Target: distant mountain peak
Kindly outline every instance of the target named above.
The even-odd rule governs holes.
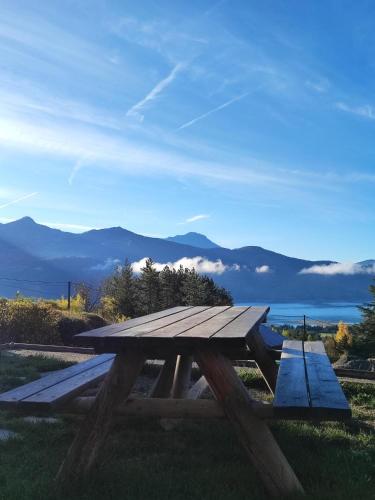
[[[204,235],[200,233],[194,232],[189,232],[182,235],[177,235],[170,237],[164,238],[168,241],[191,246],[205,249],[220,248],[220,246],[213,242]]]
[[[12,224],[30,224],[28,225],[34,224],[38,224],[32,218],[28,216],[25,216],[12,222],[9,223]]]

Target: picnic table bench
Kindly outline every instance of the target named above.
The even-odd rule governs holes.
[[[59,371],[0,395],[0,408],[24,411],[32,410],[69,412],[87,414],[58,473],[58,480],[65,483],[87,474],[98,458],[101,447],[105,443],[114,415],[166,417],[226,417],[231,421],[241,442],[270,495],[278,496],[304,490],[272,435],[266,422],[268,418],[317,419],[324,420],[350,418],[350,409],[321,342],[283,341],[279,368],[275,360],[280,355],[277,337],[264,326],[269,307],[258,307],[197,306],[193,307],[177,307],[76,335],[77,343],[91,344],[99,355],[87,361]],[[233,366],[232,360],[254,359],[274,397],[273,405],[257,401],[244,386]],[[136,399],[129,397],[135,381],[147,359],[160,359],[165,360],[148,398]],[[96,397],[79,397],[83,391],[104,378]],[[198,365],[202,375],[194,385],[190,387],[191,371],[193,359]],[[199,400],[208,385],[216,400]]]

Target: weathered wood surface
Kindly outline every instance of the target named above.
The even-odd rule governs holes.
[[[293,340],[291,341],[284,341],[283,349],[281,357],[274,401],[273,404],[275,409],[282,414],[284,408],[284,412],[285,416],[290,411],[301,416],[307,416],[310,405],[306,377],[302,341]]]
[[[215,339],[230,339],[239,338],[241,339],[246,337],[266,319],[269,307],[256,306],[247,308],[245,311],[227,325],[220,329],[214,336]]]
[[[147,356],[165,359],[172,354],[187,354],[192,351],[196,342],[203,342],[213,344],[226,353],[230,351],[246,352],[246,339],[252,332],[257,330],[261,322],[265,321],[269,308],[263,307],[196,306],[172,309],[126,322],[120,325],[113,325],[74,336],[78,343],[83,341],[92,343],[97,352],[120,352],[129,347],[143,349]]]
[[[91,383],[98,381],[110,368],[111,363],[115,356],[114,354],[104,354],[99,356],[96,356],[89,360],[69,367],[50,374],[35,381],[16,388],[6,392],[0,395],[0,408],[5,408],[10,409],[14,408],[32,406],[35,402],[34,397],[37,399],[40,406],[44,402],[52,406],[56,403],[66,399],[71,395],[72,397],[78,394],[80,385],[83,391]],[[43,402],[43,393],[46,393],[46,400]]]
[[[347,401],[336,375],[326,354],[323,343],[319,341],[313,342],[304,342],[304,352],[306,368],[306,373],[310,399],[311,408],[316,416],[332,413],[332,416],[340,412],[345,419],[351,416],[351,412]]]
[[[171,398],[184,398],[188,391],[190,383],[191,378],[192,362],[193,361],[192,356],[179,355],[177,359],[176,369],[171,392]]]
[[[75,339],[78,343],[80,340],[84,341],[92,337],[98,338],[107,336],[124,331],[133,327],[154,321],[167,316],[173,315],[185,310],[192,309],[192,306],[176,306],[176,307],[168,309],[154,313],[111,325],[102,327],[92,330],[85,332],[75,336]]]
[[[201,419],[212,418],[226,418],[223,408],[217,401],[208,399],[188,399],[144,398],[131,398],[120,404],[115,410],[115,416],[131,417],[174,418],[197,418]],[[61,410],[61,413],[68,414],[86,414],[92,407],[95,401],[95,397],[78,397],[73,400]],[[271,419],[273,415],[272,405],[260,403],[252,409],[259,418],[266,419]]]
[[[351,410],[325,351],[323,343],[319,341],[310,342],[296,341],[284,341],[274,401],[275,414],[280,417],[294,418],[343,419],[351,418]]]
[[[62,406],[65,402],[86,390],[88,388],[101,382],[110,369],[113,361],[109,359],[109,361],[96,366],[77,375],[36,393],[22,400],[19,405],[23,409],[32,409],[34,408],[38,410],[49,409],[56,409]]]
[[[168,398],[170,395],[173,383],[176,366],[177,357],[178,356],[174,355],[167,358],[164,363],[156,379],[150,392],[150,398]]]
[[[153,334],[157,336],[167,336],[162,333],[168,326],[172,326],[172,331],[179,328],[184,319],[186,319],[192,323],[198,322],[201,314],[210,309],[208,306],[198,306],[193,308],[189,308],[171,315],[137,326],[124,330],[124,331],[113,334],[112,337],[133,337],[144,336],[147,334]]]
[[[141,352],[129,350],[125,353],[121,353],[116,356],[110,370],[101,386],[93,406],[87,415],[78,432],[59,471],[56,479],[61,484],[65,486],[87,475],[96,461],[108,434],[112,423],[115,410],[122,402],[126,401],[137,378],[143,366],[145,359]]]
[[[275,440],[266,424],[256,416],[255,408],[258,404],[252,398],[239,378],[229,360],[219,353],[212,349],[197,348],[195,357],[213,392],[223,408],[227,416],[232,423],[237,433],[239,439],[262,480],[264,486],[270,496],[279,497],[294,493],[303,492],[303,488]]]
[[[194,328],[200,332],[201,337],[206,327],[214,321],[217,316],[222,316],[229,307],[227,306],[216,306],[207,308],[201,311],[197,314],[191,315],[182,320],[155,331],[148,334],[142,334],[142,338],[150,337],[157,338],[179,338],[185,334],[186,335]]]
[[[203,374],[189,390],[187,394],[187,398],[190,399],[199,399],[203,394],[209,386],[209,384]]]
[[[183,331],[176,334],[176,340],[187,338],[208,339],[217,334],[221,329],[230,324],[239,316],[249,308],[247,307],[231,307],[223,308],[216,307],[211,309],[213,314],[209,321],[205,321],[195,326],[190,326]]]
[[[275,392],[276,384],[277,380],[278,368],[276,363],[272,357],[264,342],[262,337],[258,329],[255,329],[247,336],[246,341],[249,348],[254,357],[260,371],[270,390],[274,394]]]

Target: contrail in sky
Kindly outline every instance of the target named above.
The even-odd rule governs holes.
[[[28,194],[13,200],[2,205],[0,205],[0,209],[2,209],[14,204],[32,197],[38,194],[38,192],[34,192],[29,194]]]
[[[225,108],[233,103],[242,99],[250,93],[248,92],[245,93],[235,97],[221,105],[203,114],[184,124],[180,126],[177,130],[181,130],[188,127],[212,114],[220,110]]]

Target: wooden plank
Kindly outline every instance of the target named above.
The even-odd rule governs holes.
[[[196,347],[195,357],[212,390],[235,429],[241,443],[244,447],[253,465],[256,469],[269,495],[275,497],[279,497],[297,493],[303,493],[303,489],[299,481],[272,435],[267,425],[256,416],[256,403],[251,397],[228,359],[212,349]]]
[[[176,368],[171,393],[171,398],[183,398],[185,397],[189,387],[191,377],[192,363],[193,359],[192,356],[180,355],[177,358]]]
[[[41,378],[35,381],[16,388],[6,392],[0,395],[0,408],[4,407],[9,408],[13,406],[17,406],[21,401],[45,389],[52,387],[57,384],[64,382],[75,376],[100,365],[114,358],[115,354],[102,354],[84,362],[73,365],[67,368],[63,369]]]
[[[199,400],[156,398],[129,398],[125,403],[121,403],[115,410],[116,416],[133,417],[170,418],[225,418],[224,412],[220,404],[213,400]],[[91,397],[79,397],[70,402],[62,411],[65,413],[79,413],[85,414],[92,408],[95,398]]]
[[[34,394],[31,396],[22,400],[19,404],[20,409],[34,408],[37,409],[52,409],[60,407],[68,400],[81,393],[87,388],[103,380],[105,376],[110,369],[113,361],[110,360],[74,376],[66,380]]]
[[[348,419],[351,415],[351,410],[336,375],[335,374],[328,357],[325,351],[323,343],[319,341],[304,342],[304,348],[307,376],[311,407],[314,416],[325,415],[327,412],[336,414],[343,413]]]
[[[216,334],[225,327],[230,325],[233,321],[247,310],[250,309],[247,307],[230,307],[220,309],[222,310],[216,309],[220,312],[201,324],[191,327],[183,332],[176,333],[176,340],[184,339],[185,338],[208,339]]]
[[[66,486],[87,476],[97,459],[100,451],[105,442],[111,426],[115,410],[118,405],[127,399],[146,359],[140,351],[129,351],[117,355],[100,389],[93,406],[84,420],[55,479],[61,484]]]
[[[270,352],[267,348],[259,331],[257,326],[253,329],[246,338],[246,342],[255,360],[262,375],[272,394],[274,394],[276,386],[278,372],[278,368],[276,363],[272,357]]]
[[[187,394],[187,398],[190,399],[199,399],[203,394],[209,386],[209,384],[203,374],[198,380],[190,389]]]
[[[158,376],[150,392],[150,398],[165,398],[169,397],[172,388],[176,366],[177,356],[173,355],[166,359],[163,366],[160,371]]]
[[[198,313],[188,317],[182,320],[149,333],[142,333],[142,339],[147,337],[158,338],[178,338],[184,333],[195,327],[199,333],[199,331],[204,331],[206,326],[217,317],[216,316],[221,314],[230,308],[230,306],[216,306],[203,309]]]
[[[266,319],[267,314],[270,308],[265,306],[263,307],[251,307],[229,324],[216,333],[212,338],[213,340],[217,339],[221,339],[244,338],[255,328],[262,322]]]
[[[187,318],[194,322],[194,318],[204,311],[213,309],[208,306],[196,306],[176,313],[141,325],[135,326],[124,331],[113,334],[110,338],[127,337],[132,337],[143,336],[148,333],[155,332],[155,336],[162,336],[162,330],[170,325],[173,331],[174,328],[178,329],[181,321]]]
[[[167,317],[185,310],[192,309],[192,306],[177,306],[172,308],[161,311],[151,314],[128,320],[124,322],[119,323],[102,327],[79,334],[74,336],[74,340],[77,342],[82,341],[86,341],[91,338],[97,338],[109,336],[116,333],[127,330],[131,328],[157,320],[164,317]]]
[[[283,345],[283,349],[280,363],[273,406],[274,406],[276,415],[285,416],[291,415],[307,416],[309,411],[310,405],[305,368],[303,348],[302,341],[292,340],[286,340]]]

